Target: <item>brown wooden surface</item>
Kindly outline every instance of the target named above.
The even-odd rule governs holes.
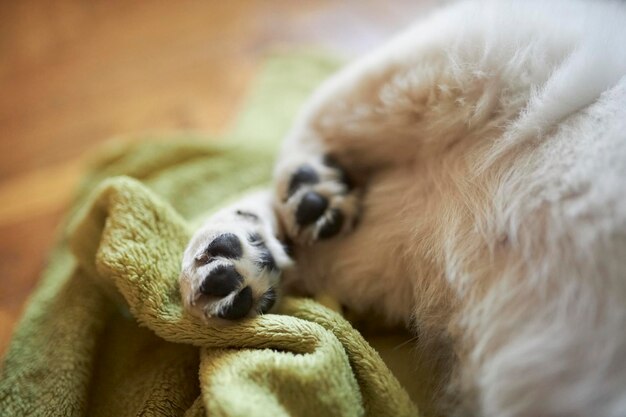
[[[217,133],[229,124],[267,50],[277,45],[318,45],[349,55],[358,55],[377,45],[430,8],[437,0],[298,1],[288,0],[241,1],[229,0],[166,2],[146,1],[96,0],[48,1],[21,0],[0,2],[0,354],[5,351],[11,332],[29,294],[34,287],[53,241],[55,229],[66,208],[83,165],[84,154],[111,136],[138,132],[189,129]]]

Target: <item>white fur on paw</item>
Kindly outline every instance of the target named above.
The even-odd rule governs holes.
[[[317,240],[329,238],[343,234],[352,229],[359,213],[359,199],[357,193],[351,189],[350,183],[342,169],[333,162],[323,161],[319,158],[307,158],[298,160],[288,161],[280,168],[277,180],[277,194],[276,209],[288,236],[293,240],[299,243],[310,244]]]
[[[243,207],[235,206],[218,212],[208,220],[202,228],[195,233],[184,254],[180,279],[180,286],[183,303],[186,309],[194,315],[206,319],[217,317],[224,319],[233,320],[265,313],[272,307],[278,295],[278,284],[282,269],[290,266],[291,262],[282,245],[273,234],[266,218],[253,207]]]

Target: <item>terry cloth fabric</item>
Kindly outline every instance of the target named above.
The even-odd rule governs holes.
[[[0,371],[0,416],[364,416],[417,416],[415,405],[373,348],[341,316],[310,299],[286,299],[279,313],[213,327],[184,313],[177,287],[181,256],[196,223],[211,210],[250,188],[268,184],[276,148],[303,100],[321,80],[338,67],[335,60],[315,54],[292,54],[270,58],[234,130],[221,140],[185,136],[156,140],[113,143],[101,152],[91,172],[84,179],[47,268],[18,325]]]

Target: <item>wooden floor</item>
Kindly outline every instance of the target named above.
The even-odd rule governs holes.
[[[266,52],[278,45],[317,45],[349,55],[358,55],[372,48],[432,7],[439,0],[363,1],[312,0],[308,1],[273,0],[185,1],[174,2],[104,0],[0,1],[0,356],[5,351],[11,332],[29,294],[34,287],[52,243],[55,229],[66,208],[82,168],[85,153],[113,135],[139,132],[190,129],[215,133],[225,128],[232,119]]]

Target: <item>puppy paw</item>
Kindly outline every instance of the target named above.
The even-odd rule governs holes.
[[[279,171],[277,178],[277,193],[276,210],[289,238],[295,242],[305,244],[310,244],[318,240],[331,238],[349,232],[355,225],[359,211],[359,198],[344,170],[332,158],[310,158],[305,160],[296,160],[287,162]]]
[[[266,313],[272,308],[278,296],[278,284],[282,269],[290,266],[291,262],[282,245],[273,235],[265,219],[251,208],[232,208],[216,214],[193,236],[184,254],[180,279],[181,294],[185,308],[194,315],[205,319],[216,318],[234,320]]]

